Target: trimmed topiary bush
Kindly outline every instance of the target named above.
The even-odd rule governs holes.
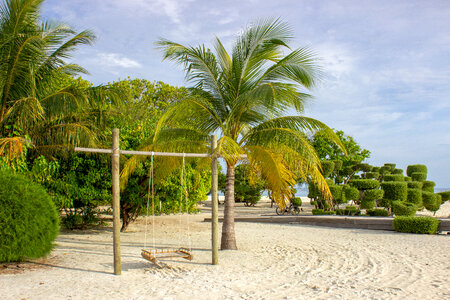
[[[357,208],[359,207],[353,206],[348,206],[344,208],[346,209],[338,209],[335,211],[337,215],[345,215],[349,216],[360,215],[361,213],[361,211]]]
[[[410,165],[408,166],[406,171],[407,175],[408,176],[412,177],[412,173],[417,172],[419,172],[427,174],[427,168],[426,166],[421,164],[416,164],[418,165]]]
[[[367,215],[372,216],[381,216],[385,217],[389,216],[389,211],[388,211],[384,209],[368,209],[366,212]]]
[[[441,192],[437,194],[441,195],[442,199],[442,203],[446,201],[450,200],[450,191],[443,191],[445,192]]]
[[[380,167],[380,168],[378,172],[383,175],[386,174],[387,174],[391,172],[391,168],[388,166],[384,166]]]
[[[364,193],[364,200],[372,201],[376,201],[382,199],[384,194],[384,191],[380,189],[372,189],[370,190],[366,190]]]
[[[365,173],[365,178],[368,179],[378,179],[380,177],[380,173],[376,172],[369,172]]]
[[[403,181],[408,182],[412,182],[412,178],[411,177],[405,176]]]
[[[408,188],[412,188],[417,189],[415,188],[419,189],[422,189],[423,183],[424,182],[414,181],[410,181],[412,182],[408,182],[407,185]]]
[[[297,206],[301,206],[302,204],[302,199],[299,197],[295,197],[290,200],[293,205]]]
[[[417,211],[418,207],[414,204],[406,202],[398,201],[392,201],[392,210],[395,216],[414,216]]]
[[[427,173],[419,172],[415,172],[411,174],[411,177],[413,181],[418,181],[422,182],[426,180],[427,176]]]
[[[412,203],[420,207],[422,204],[422,190],[420,189],[415,188],[415,189],[408,188],[407,191],[407,202]]]
[[[390,169],[388,170],[391,172],[393,172],[395,170],[396,164],[394,163],[385,163],[384,166]]]
[[[353,179],[349,181],[349,184],[359,190],[377,189],[380,185],[379,181],[371,179]]]
[[[343,165],[343,161],[341,160],[333,160],[334,164],[334,171],[339,171],[341,170]]]
[[[400,174],[388,174],[383,177],[383,181],[400,181],[398,182],[404,181],[404,176]]]
[[[19,175],[4,171],[0,171],[0,262],[5,262],[22,261],[26,259],[33,259],[43,257],[50,253],[53,247],[53,243],[59,232],[59,215],[52,201],[43,187],[30,181],[26,177]]]
[[[343,203],[344,198],[345,200],[345,194],[343,198],[343,186],[341,185],[330,185],[329,188],[333,198],[333,202],[337,204]]]
[[[392,204],[392,201],[394,200],[385,197],[382,199],[377,201],[377,206],[387,208],[391,208]]]
[[[356,201],[360,199],[360,193],[358,189],[354,187],[350,186],[347,186],[344,188],[345,198],[347,201],[351,200]]]
[[[403,175],[403,170],[401,169],[394,169],[392,172],[392,174],[398,174]]]
[[[312,214],[315,215],[334,215],[337,213],[334,211],[325,211],[322,209],[312,209]]]
[[[425,191],[434,193],[435,182],[431,181],[424,181],[423,183],[422,190]]]
[[[439,208],[441,204],[441,197],[437,197],[440,196],[440,195],[429,192],[423,191],[422,194],[422,199],[423,205],[427,210],[432,211],[437,211]]]
[[[395,200],[404,201],[406,201],[407,197],[407,183],[405,182],[382,182],[381,187],[384,191],[384,198]]]
[[[430,234],[434,234],[438,231],[440,220],[430,217],[410,217],[398,216],[393,221],[393,226],[395,231],[400,232],[407,233]]]

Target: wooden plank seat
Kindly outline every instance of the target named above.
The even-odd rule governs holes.
[[[149,251],[144,249],[142,249],[141,254],[143,258],[153,263],[160,268],[164,267],[163,266],[159,261],[159,259],[178,257],[183,258],[188,260],[192,260],[193,258],[192,252],[189,249],[181,247],[183,248],[170,248],[153,250]]]

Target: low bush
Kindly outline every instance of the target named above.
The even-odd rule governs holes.
[[[400,174],[388,174],[383,177],[383,181],[404,181],[404,176]]]
[[[360,193],[358,189],[354,187],[350,186],[347,186],[344,188],[345,198],[347,201],[350,200],[356,201],[360,199]]]
[[[409,188],[418,189],[422,189],[423,183],[424,182],[414,181],[409,181],[411,182],[407,182],[407,187]]]
[[[372,201],[376,201],[382,199],[384,194],[384,191],[380,189],[372,189],[370,190],[366,190],[364,193],[364,200]]]
[[[422,190],[417,188],[411,189],[413,188],[408,188],[407,191],[407,202],[420,206],[422,205]]]
[[[414,204],[406,202],[398,201],[392,201],[392,210],[395,216],[414,216],[417,211],[418,207]]]
[[[329,161],[325,160],[326,161],[321,161],[322,169],[322,173],[325,178],[329,177],[331,175],[335,168],[335,163],[333,161]]]
[[[424,181],[423,183],[422,190],[425,191],[434,193],[435,182],[431,181]]]
[[[353,206],[348,206],[344,209],[336,209],[335,211],[337,215],[344,215],[349,216],[360,215],[361,213],[361,211],[357,208],[359,207]]]
[[[384,209],[380,209],[377,208],[373,209],[368,209],[366,212],[367,215],[372,216],[382,216],[386,217],[389,216],[389,211],[388,211]]]
[[[407,183],[405,182],[382,182],[381,187],[384,191],[384,198],[395,200],[404,201],[407,199]]]
[[[359,190],[377,189],[380,185],[379,181],[378,180],[368,179],[353,179],[349,181],[349,184]]]
[[[407,233],[430,234],[434,234],[438,231],[440,220],[430,217],[412,217],[398,216],[393,221],[393,226],[395,231],[400,232]]]
[[[427,173],[419,172],[415,172],[410,175],[410,177],[411,177],[413,181],[418,181],[422,182],[426,180],[427,176]]]
[[[416,165],[410,165],[408,166],[406,172],[408,174],[406,175],[411,177],[412,173],[417,172],[419,172],[427,174],[427,167],[424,165],[418,164]]]
[[[370,200],[364,199],[361,201],[360,208],[363,209],[373,209],[376,205],[376,201],[374,200]]]
[[[325,211],[322,209],[312,209],[312,214],[315,215],[334,215],[337,213],[334,211]]]
[[[0,262],[22,261],[26,259],[31,259],[43,257],[49,253],[53,247],[53,243],[59,232],[59,217],[58,212],[44,188],[38,184],[32,182],[20,175],[4,171],[0,171]]]
[[[343,200],[345,199],[345,195],[343,195],[343,186],[341,185],[329,185],[329,188],[333,198],[333,202],[336,204],[339,204],[344,202]]]

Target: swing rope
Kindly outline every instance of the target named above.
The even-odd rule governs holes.
[[[147,243],[148,221],[149,211],[150,193],[152,196],[152,234],[153,252],[155,252],[155,246],[156,248],[155,241],[155,231],[154,227],[155,221],[154,200],[154,176],[153,172],[154,158],[154,152],[152,152],[151,159],[151,165],[149,177],[148,193],[146,210],[145,227],[144,249],[146,249]]]

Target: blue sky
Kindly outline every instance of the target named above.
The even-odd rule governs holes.
[[[47,0],[43,7],[44,18],[63,21],[78,30],[92,29],[98,37],[94,46],[80,48],[73,60],[88,69],[91,75],[84,77],[98,85],[127,77],[160,80],[173,85],[186,85],[182,69],[168,62],[163,62],[153,43],[160,37],[189,45],[208,44],[217,36],[229,46],[242,28],[258,18],[280,17],[292,26],[295,34],[294,47],[309,46],[318,54],[326,75],[322,83],[312,91],[315,98],[307,107],[306,115],[317,118],[332,127],[344,131],[372,153],[369,163],[378,166],[390,161],[405,170],[408,164],[422,163],[428,165],[428,179],[436,182],[438,187],[450,187],[450,0],[410,1],[396,1],[320,1],[282,0],[274,1],[260,0],[221,1],[189,0],[184,1],[166,0]]]

